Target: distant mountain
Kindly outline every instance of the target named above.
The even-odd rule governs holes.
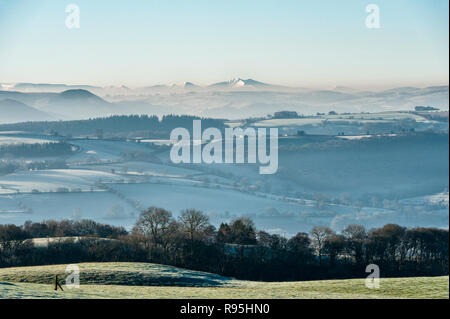
[[[186,88],[197,88],[198,86],[191,82],[184,82],[183,87]]]
[[[72,90],[67,90],[60,93],[26,93],[11,91],[0,91],[0,100],[7,99],[11,99],[15,100],[51,115],[55,118],[60,119],[66,119],[85,118],[115,114],[116,112],[115,105],[106,101],[89,91],[82,89],[74,89]]]
[[[21,102],[11,99],[0,100],[0,123],[10,123],[32,121],[38,121],[49,120],[53,119],[50,115],[44,112],[40,111]]]
[[[67,90],[60,93],[54,98],[57,99],[61,99],[67,101],[78,101],[80,100],[84,102],[95,103],[110,104],[104,100],[96,95],[86,90],[80,89],[73,89],[71,90]]]
[[[156,93],[165,92],[169,91],[171,88],[170,86],[163,84],[156,84],[158,85],[147,86],[139,88],[138,87],[135,91],[138,93],[143,94],[152,94]]]
[[[87,85],[70,85],[62,84],[34,83],[17,83],[9,89],[24,92],[53,92],[58,93],[70,89],[78,89],[95,90],[99,90],[103,88],[95,86]]]
[[[145,95],[146,94],[155,94],[160,93],[165,94],[178,93],[182,93],[186,91],[195,91],[205,89],[202,87],[197,85],[192,82],[183,82],[185,83],[177,84],[173,83],[169,85],[164,84],[160,84],[156,85],[137,88],[132,89],[131,92],[133,92],[137,95],[141,94]]]
[[[340,92],[344,93],[348,93],[350,94],[358,92],[359,91],[355,89],[350,87],[342,86],[336,86],[331,90]]]
[[[337,112],[378,112],[394,110],[412,110],[419,105],[429,105],[447,111],[449,107],[448,101],[449,93],[449,86],[433,86],[424,88],[406,87],[395,88],[382,91],[360,91],[345,87],[336,87],[330,90],[319,90],[279,86],[248,79],[237,78],[229,81],[221,82],[208,86],[199,86],[191,82],[187,82],[175,85],[159,85],[136,88],[130,88],[123,86],[104,87],[102,93],[84,89],[71,89],[60,92],[22,92],[12,91],[10,86],[4,90],[0,90],[0,100],[12,99],[44,112],[55,119],[70,120],[126,114],[187,114],[228,118],[239,118],[255,116],[262,116],[282,110],[296,111],[300,114],[314,114],[333,110]]]
[[[215,87],[215,88],[219,87],[224,88],[230,88],[251,87],[266,87],[271,85],[264,83],[251,79],[247,79],[245,80],[240,78],[236,78],[228,81],[222,82],[221,82],[210,85],[210,87]]]
[[[79,116],[90,117],[106,115],[110,115],[114,113],[114,105],[104,100],[98,96],[84,89],[74,89],[68,90],[50,96],[45,105],[40,104],[40,109],[49,112],[53,112],[62,114],[69,118],[78,118]]]
[[[124,96],[131,95],[135,94],[134,90],[124,85],[119,85],[121,86],[106,86],[101,88],[93,89],[87,89],[92,93],[105,97],[116,96]]]
[[[115,90],[120,90],[127,91],[131,90],[130,88],[124,85],[119,85],[121,86],[109,86],[103,87],[103,89],[108,90],[110,89]]]
[[[149,86],[142,88],[145,89],[155,89],[164,88],[168,88],[168,85],[162,84],[156,84],[158,85]]]
[[[38,109],[39,109],[39,104],[46,104],[47,102],[55,93],[26,93],[14,91],[6,90],[0,90],[0,100],[10,99],[15,100]]]

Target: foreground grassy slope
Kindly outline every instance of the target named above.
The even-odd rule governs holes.
[[[117,285],[140,286],[155,286],[210,287],[230,285],[233,281],[233,279],[213,274],[189,270],[157,264],[147,263],[127,263],[83,263],[77,264],[80,269],[80,284],[85,285]],[[65,270],[67,265],[51,265],[49,266],[21,267],[0,269],[0,282],[16,282],[46,284],[51,284],[56,273],[63,282],[66,275]]]
[[[199,272],[194,272],[161,265],[137,263],[88,263],[79,265],[81,272],[81,288],[56,292],[52,290],[51,282],[53,274],[64,274],[65,265],[0,269],[0,298],[184,298],[320,298],[449,298],[449,277],[426,277],[381,279],[380,290],[371,290],[365,287],[364,279],[299,282],[285,282],[271,283],[240,281],[215,275]]]

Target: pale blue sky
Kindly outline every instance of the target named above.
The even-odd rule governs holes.
[[[296,86],[328,88],[337,85],[372,88],[413,85],[420,86],[448,84],[449,31],[448,0],[344,0],[286,1],[242,0],[238,1],[192,0],[125,1],[85,0],[52,1],[48,0],[0,0],[0,83],[25,82],[112,85],[124,84],[132,86],[189,81],[205,84],[237,77],[252,78],[265,82]],[[65,6],[70,3],[78,3],[81,13],[81,28],[69,30],[65,25]],[[381,29],[369,29],[365,27],[366,7],[370,2],[380,6]]]

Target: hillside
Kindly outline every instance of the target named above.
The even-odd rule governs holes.
[[[64,274],[65,265],[12,268],[0,269],[0,298],[7,298],[173,298],[177,299],[190,298],[241,298],[245,299],[258,298],[294,298],[305,299],[328,298],[342,299],[347,298],[421,298],[442,299],[449,298],[449,277],[427,277],[381,279],[380,290],[371,290],[365,287],[364,279],[298,282],[277,282],[271,283],[240,281],[205,273],[185,270],[177,268],[153,264],[135,263],[85,263],[79,265],[81,272],[81,288],[55,292],[51,285],[53,274]]]
[[[170,266],[148,263],[123,263],[85,263],[79,264],[81,274],[80,279],[81,285],[114,285],[149,286],[168,286],[191,287],[223,287],[232,285],[233,279],[213,274],[202,272],[187,270]],[[20,267],[0,269],[0,282],[19,282],[44,284],[51,283],[55,274],[58,274],[60,278],[65,278],[65,273],[66,265],[53,265],[49,266]]]
[[[44,112],[40,111],[21,102],[17,101],[13,99],[7,99],[1,100],[0,98],[0,111],[1,123],[12,123],[16,122],[37,121],[47,120],[51,119],[51,116]]]
[[[280,145],[279,175],[285,180],[290,180],[308,189],[318,192],[341,195],[346,192],[361,198],[381,195],[388,198],[397,197],[401,198],[418,196],[431,192],[438,192],[448,186],[448,134],[415,133],[406,135],[390,136],[375,136],[370,138],[349,140],[342,139],[318,140],[311,141],[314,137],[281,140]]]
[[[22,104],[26,104],[30,108],[34,108],[36,112],[52,114],[52,118],[48,116],[45,118],[40,117],[34,118],[30,114],[24,118],[15,118],[14,121],[7,122],[23,122],[29,120],[39,121],[40,120],[47,120],[54,118],[60,119],[85,118],[94,117],[112,114],[118,110],[114,108],[114,105],[108,102],[86,90],[82,89],[72,89],[57,93],[25,93],[13,91],[0,91],[0,100],[13,100]],[[8,112],[0,108],[0,123],[7,123],[3,118]]]

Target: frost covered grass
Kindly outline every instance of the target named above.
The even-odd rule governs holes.
[[[16,137],[12,136],[4,136],[0,135],[0,145],[6,145],[27,144],[38,144],[51,143],[55,141],[50,140],[35,138]]]
[[[441,192],[436,194],[425,196],[415,197],[402,200],[401,202],[408,204],[417,205],[440,205],[444,207],[448,207],[449,205],[449,193],[450,192],[446,191],[445,192]]]
[[[166,177],[170,177],[175,178],[201,174],[200,171],[173,166],[157,164],[155,163],[146,162],[128,161],[130,162],[118,163],[104,164],[82,165],[73,166],[73,168],[85,169],[89,169],[101,171],[110,172],[114,170],[116,174],[142,175],[153,176]]]
[[[136,217],[138,213],[133,207],[115,195],[104,191],[96,191],[92,192],[68,193],[21,194],[9,196],[4,195],[0,197],[0,223],[8,224],[13,223],[21,226],[27,220],[39,221],[51,219],[59,220],[66,219],[80,219],[84,218],[119,226],[132,226],[136,221]],[[24,211],[24,207],[30,208],[32,211],[28,213],[19,213],[19,211]]]
[[[181,183],[181,179],[169,180],[155,177],[148,183],[130,183],[109,184],[117,193],[95,191],[59,193],[23,194],[13,194],[0,196],[0,222],[7,223],[23,224],[26,220],[41,221],[49,218],[56,219],[88,218],[100,222],[129,227],[134,224],[140,211],[129,202],[139,203],[141,207],[157,206],[170,210],[176,218],[181,210],[194,207],[207,213],[212,223],[219,225],[224,220],[230,219],[241,216],[249,216],[253,218],[257,226],[264,230],[282,229],[290,234],[294,234],[299,231],[309,231],[314,225],[316,217],[330,222],[334,217],[345,214],[352,214],[353,207],[333,205],[327,214],[325,211],[318,212],[312,201],[300,201],[283,199],[279,197],[256,193],[243,192],[238,189],[231,189],[230,185],[222,184],[220,188],[215,187],[213,176],[209,176],[211,184],[203,187],[198,180],[197,187],[192,183]],[[67,184],[70,180],[47,185],[37,184],[39,179],[30,180],[29,189],[35,188],[40,189],[55,189],[63,185],[70,190],[77,188],[89,190],[91,184],[96,189],[93,178],[91,183],[72,185]],[[369,215],[386,210],[365,208],[361,210]],[[17,213],[23,210],[23,205],[32,209],[32,215]],[[113,175],[114,178],[120,178],[120,175]],[[0,177],[0,181],[7,177]],[[106,182],[108,178],[102,178]]]
[[[98,181],[109,182],[116,181],[120,178],[113,174],[101,171],[73,169],[57,169],[53,170],[24,171],[4,176],[0,176],[0,186],[4,189],[22,192],[51,192],[49,191],[58,192],[58,190],[67,189],[67,191],[74,189],[88,190]]]
[[[384,112],[380,113],[370,113],[364,114],[364,113],[340,115],[325,115],[320,117],[310,118],[277,119],[264,120],[254,123],[254,126],[261,127],[266,127],[299,126],[320,124],[324,121],[339,122],[349,122],[372,123],[376,122],[379,123],[386,123],[394,121],[398,121],[408,119],[414,120],[417,122],[429,122],[429,120],[419,115],[400,112]]]
[[[64,242],[71,241],[74,243],[76,243],[80,242],[80,240],[103,241],[113,241],[116,239],[102,238],[87,237],[79,236],[70,236],[68,237],[59,237],[37,238],[33,238],[29,241],[31,241],[35,247],[44,248],[48,247],[50,243],[60,243]]]
[[[366,288],[364,279],[313,281],[301,282],[274,282],[270,283],[241,281],[206,273],[186,270],[162,265],[139,263],[88,263],[79,265],[81,272],[81,289],[67,289],[55,292],[52,288],[52,276],[57,273],[64,274],[65,265],[28,267],[0,269],[0,298],[147,298],[151,299],[166,298],[176,299],[195,298],[221,298],[226,299],[237,298],[241,299],[264,298],[322,299],[329,298],[337,299],[376,298],[406,298],[449,299],[449,277],[381,278],[380,289],[373,290]]]
[[[178,286],[201,287],[212,287],[233,285],[234,281],[230,278],[204,272],[194,271],[164,265],[148,263],[113,263],[109,262],[107,263],[83,263],[77,264],[80,269],[80,283],[83,285],[117,285],[140,286]],[[66,275],[65,270],[67,265],[52,265],[46,266],[20,267],[0,269],[0,282],[20,282],[44,284],[52,284],[54,275],[59,275],[59,278],[65,278]]]

